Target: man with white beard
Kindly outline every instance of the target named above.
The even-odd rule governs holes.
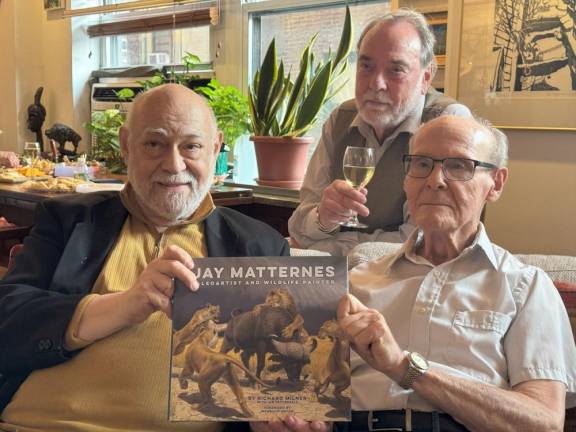
[[[183,86],[169,84],[148,91],[137,97],[128,120],[120,132],[121,148],[128,167],[128,182],[122,192],[104,192],[47,200],[38,205],[35,225],[13,267],[0,284],[0,429],[8,431],[221,431],[224,426],[217,423],[195,423],[169,422],[167,418],[171,323],[171,299],[174,278],[180,279],[193,290],[197,289],[193,258],[211,256],[268,256],[289,255],[286,241],[270,227],[230,209],[215,207],[209,193],[223,134],[216,129],[215,117],[204,99]]]
[[[402,156],[408,152],[408,141],[421,123],[442,114],[450,114],[468,117],[471,113],[466,107],[432,89],[430,85],[436,71],[434,52],[434,35],[421,14],[410,10],[401,9],[376,19],[367,25],[359,39],[355,99],[344,102],[334,111],[324,125],[321,139],[310,161],[300,194],[301,202],[289,221],[289,230],[292,241],[302,247],[324,250],[334,254],[344,255],[358,243],[370,241],[404,241],[412,229],[403,210],[405,199],[403,189]],[[373,148],[376,156],[376,172],[366,188],[355,190],[343,180],[343,157],[347,146]],[[355,212],[368,227],[365,231],[351,231],[339,225],[349,219]]]

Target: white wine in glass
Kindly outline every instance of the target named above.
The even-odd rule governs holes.
[[[40,150],[39,143],[37,142],[25,142],[23,153],[23,157],[27,162],[28,165],[31,165],[39,158],[40,154]]]
[[[369,183],[373,176],[375,171],[375,158],[374,149],[366,147],[356,147],[348,146],[345,152],[343,162],[343,170],[344,176],[348,184],[354,188],[359,189],[364,187]],[[355,213],[348,221],[340,223],[340,225],[352,228],[368,228],[367,224],[360,223]]]

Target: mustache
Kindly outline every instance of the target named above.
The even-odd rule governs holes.
[[[198,184],[198,181],[195,176],[190,173],[183,172],[175,175],[170,175],[158,174],[153,176],[151,180],[154,182],[158,182],[166,184],[174,184],[191,183],[195,188]]]
[[[369,101],[386,104],[390,105],[393,103],[392,102],[387,95],[381,93],[375,92],[369,90],[364,93],[363,97],[363,101],[365,102]]]

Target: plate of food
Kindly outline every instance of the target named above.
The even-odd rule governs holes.
[[[27,167],[22,167],[15,169],[19,174],[25,177],[29,180],[43,180],[50,179],[52,176],[48,175],[42,170],[32,166],[25,166]]]
[[[21,175],[18,171],[14,170],[4,170],[0,171],[0,182],[7,183],[22,183],[29,180],[30,179],[25,176]]]
[[[75,192],[78,185],[85,183],[85,181],[79,179],[63,177],[58,178],[50,178],[46,180],[34,180],[28,181],[22,184],[22,189],[32,192],[49,193],[71,193]]]

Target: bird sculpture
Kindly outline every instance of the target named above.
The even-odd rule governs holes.
[[[44,150],[44,145],[42,133],[42,126],[45,120],[46,116],[46,111],[45,107],[41,104],[40,100],[42,96],[43,91],[43,87],[39,87],[35,93],[34,99],[34,103],[28,106],[27,111],[28,115],[27,124],[28,129],[36,134],[36,140],[40,146],[40,151],[43,152]]]

